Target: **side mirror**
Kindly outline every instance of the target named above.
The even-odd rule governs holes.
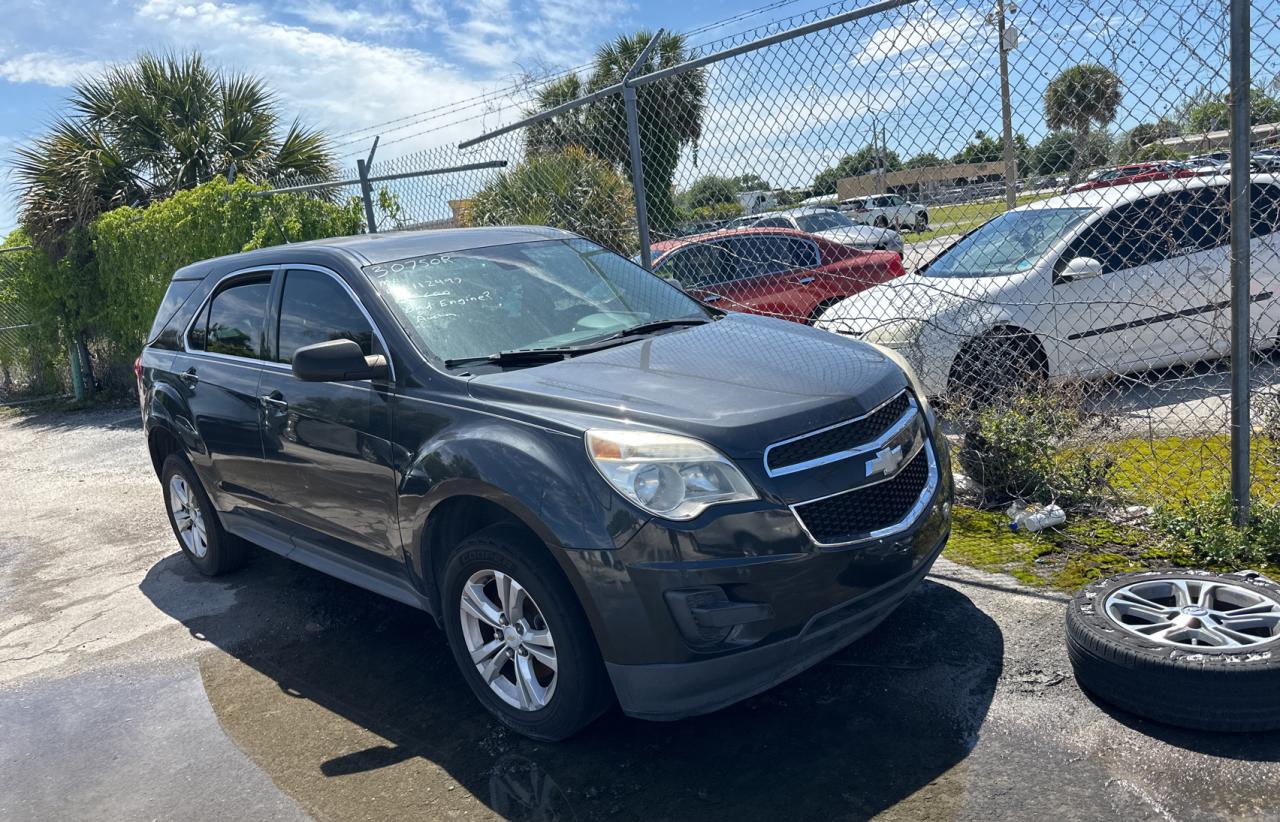
[[[1068,282],[1101,276],[1103,272],[1101,262],[1095,258],[1082,256],[1069,260],[1057,278],[1061,282]]]
[[[385,378],[389,371],[386,359],[383,355],[365,356],[359,344],[351,340],[341,339],[323,342],[301,347],[295,352],[292,363],[292,372],[299,380],[311,382],[338,382]]]

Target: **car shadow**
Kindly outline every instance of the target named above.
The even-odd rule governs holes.
[[[420,758],[436,765],[494,812],[511,819],[621,819],[868,818],[944,777],[972,751],[1001,673],[1004,640],[995,622],[954,589],[926,580],[878,630],[813,669],[759,696],[707,716],[662,724],[629,719],[615,708],[577,736],[557,744],[531,742],[504,729],[476,703],[457,671],[442,634],[428,616],[260,551],[247,569],[219,580],[205,580],[177,553],[153,565],[140,586],[143,593],[197,637],[229,655],[211,655],[274,686],[220,694],[220,678],[205,676],[205,689],[225,731],[288,793],[294,784],[325,785],[356,776],[385,775]],[[321,706],[314,714],[344,728],[345,739],[370,731],[383,741],[353,745],[344,753],[305,744],[292,731],[271,725],[280,695]],[[379,798],[411,790],[381,782]],[[317,807],[316,789],[301,790],[304,807]],[[957,791],[938,790],[941,803]]]
[[[1084,695],[1100,710],[1112,719],[1138,733],[1153,738],[1171,746],[1214,757],[1252,762],[1280,762],[1280,731],[1233,733],[1223,732],[1219,733],[1183,728],[1144,718],[1109,703],[1086,689],[1082,688]]]

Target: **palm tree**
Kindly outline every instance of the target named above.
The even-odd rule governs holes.
[[[134,63],[111,68],[103,76],[78,81],[68,101],[72,113],[55,121],[47,134],[16,150],[14,173],[20,195],[21,221],[34,241],[57,255],[61,240],[72,230],[88,225],[98,214],[124,204],[146,204],[230,172],[260,182],[286,172],[309,176],[331,173],[335,166],[323,135],[294,122],[282,130],[277,101],[261,79],[250,75],[228,74],[210,67],[198,53],[179,55],[141,54]]]
[[[571,146],[585,147],[590,141],[585,118],[587,107],[579,107],[552,118],[530,125],[525,131],[525,149],[528,156],[559,153]],[[569,73],[539,89],[535,96],[533,105],[522,113],[528,117],[584,96],[583,84],[577,73]]]
[[[650,223],[657,232],[672,226],[676,219],[672,184],[682,148],[696,144],[701,135],[706,89],[705,74],[696,69],[638,88],[637,99],[645,187]],[[624,102],[620,94],[613,94],[602,100],[535,124],[527,130],[525,145],[528,155],[557,152],[576,145],[603,159],[628,176],[630,160]],[[589,78],[585,83],[575,74],[567,75],[541,88],[527,116],[621,82],[654,34],[642,30],[630,36],[621,36],[597,50]],[[665,33],[637,72],[637,76],[684,62],[689,58],[683,35]]]
[[[1074,158],[1069,173],[1069,181],[1074,184],[1079,177],[1091,126],[1095,123],[1102,128],[1114,120],[1122,95],[1122,82],[1115,73],[1103,66],[1095,64],[1079,64],[1063,71],[1048,84],[1044,98],[1046,123],[1050,129],[1071,129],[1075,142]]]
[[[682,73],[640,87],[637,94],[640,140],[644,169],[643,180],[651,225],[659,233],[676,223],[672,186],[681,150],[687,146],[695,146],[701,135],[707,87],[705,73],[699,69]],[[586,117],[595,142],[588,148],[611,162],[623,166],[630,163],[624,103],[621,94],[608,96],[588,111]],[[641,30],[629,36],[623,35],[598,49],[593,62],[593,70],[586,91],[592,92],[621,82],[634,65],[653,36],[652,32]],[[639,76],[682,63],[689,59],[684,36],[665,32],[635,73]]]

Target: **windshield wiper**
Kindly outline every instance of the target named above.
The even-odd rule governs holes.
[[[710,318],[700,317],[687,317],[650,322],[623,329],[601,338],[600,342],[635,336],[669,328],[690,325],[700,325],[710,322]]]
[[[444,365],[450,368],[468,365],[488,363],[501,365],[560,361],[576,353],[585,353],[586,350],[574,347],[562,347],[558,348],[524,349],[501,351],[493,354],[462,358],[446,359]]]

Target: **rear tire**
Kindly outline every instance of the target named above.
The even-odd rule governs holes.
[[[206,576],[216,576],[236,570],[246,562],[248,545],[243,540],[225,531],[219,520],[217,512],[190,464],[181,454],[174,453],[168,456],[162,466],[161,479],[166,509],[170,523],[182,551],[197,569]]]
[[[926,212],[920,212],[915,216],[914,227],[914,231],[921,233],[928,230],[928,218]]]
[[[875,227],[883,228],[887,228],[889,224],[887,219],[882,215],[876,217],[874,223]]]
[[[442,614],[450,646],[465,681],[482,704],[501,722],[522,735],[538,740],[556,741],[569,737],[596,719],[611,703],[613,697],[601,656],[577,596],[544,548],[519,529],[501,523],[476,532],[458,545],[446,565],[442,596]]]

